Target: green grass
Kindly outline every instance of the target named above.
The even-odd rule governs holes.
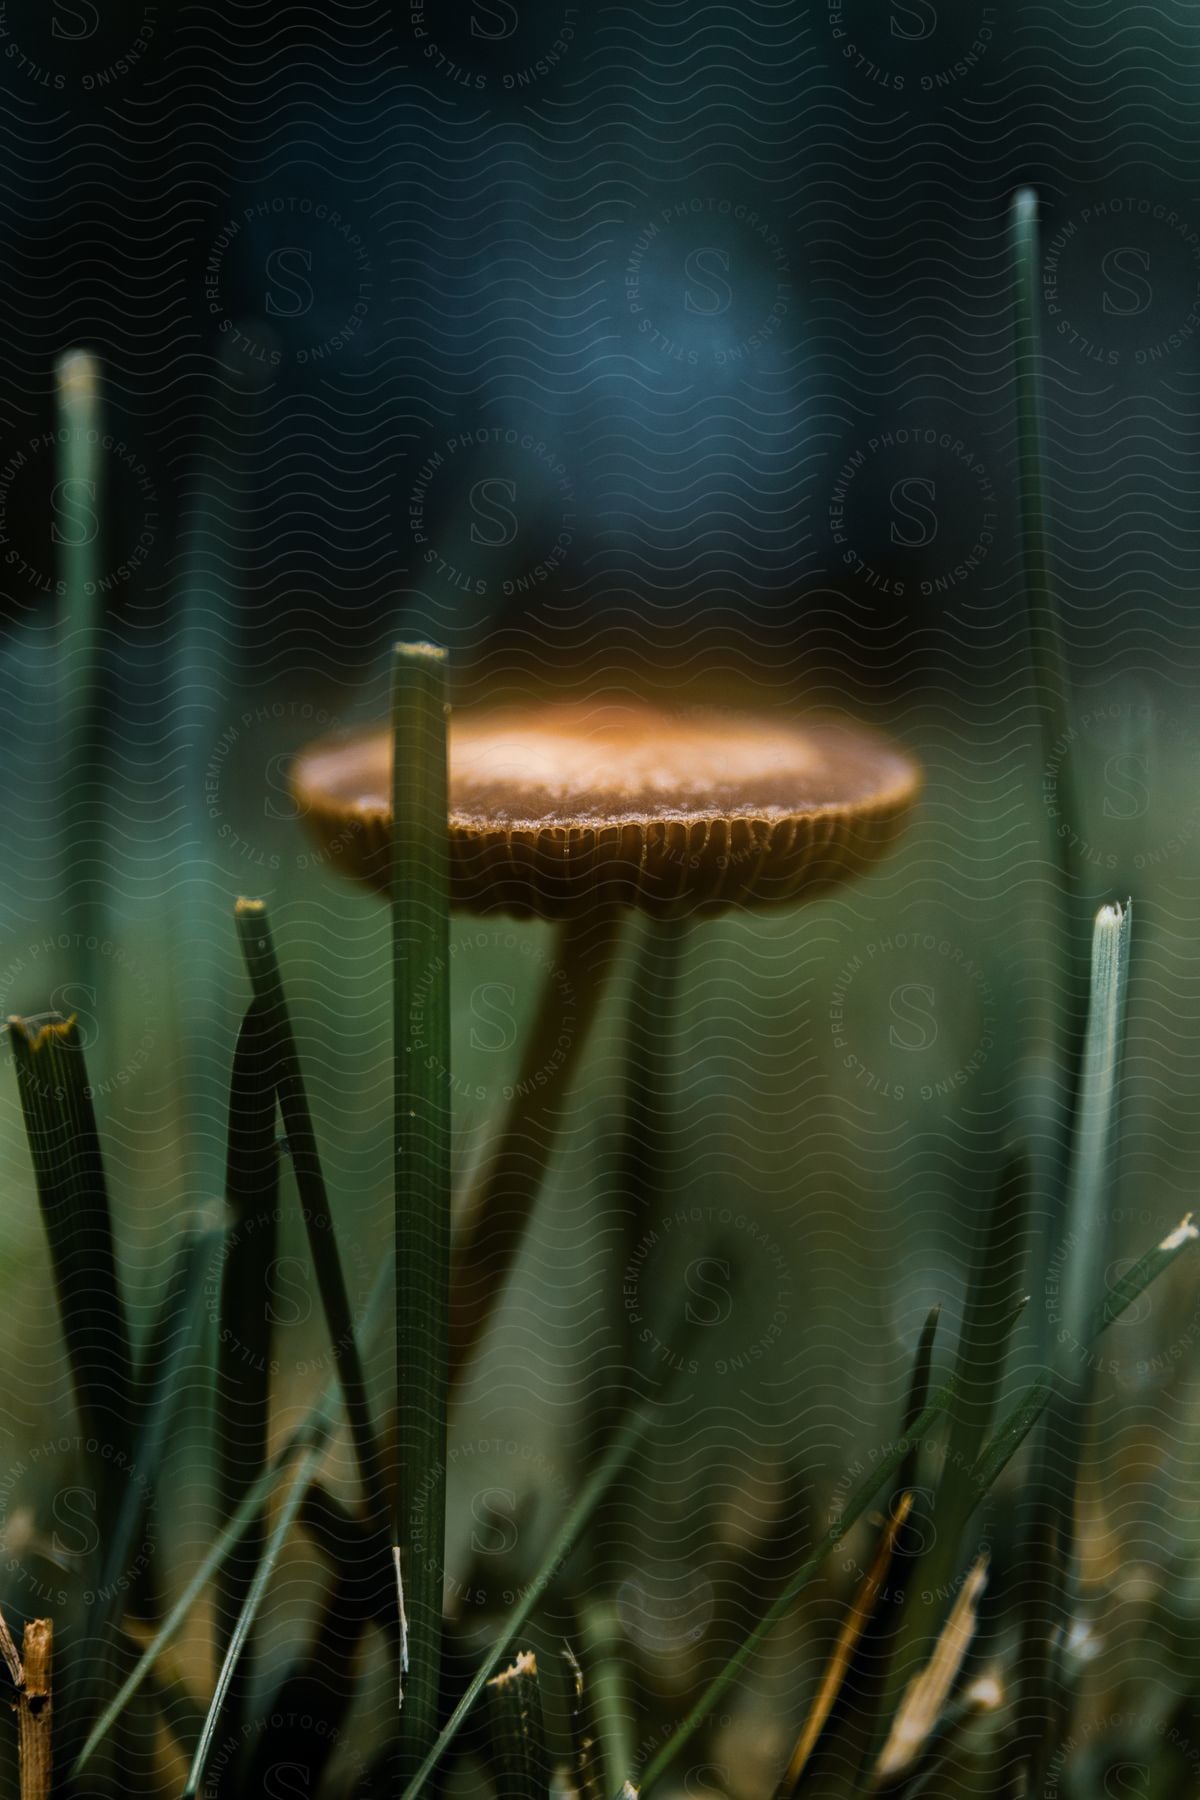
[[[444,652],[427,644],[400,644],[394,653],[392,923],[394,1100],[394,1224],[396,1271],[396,1420],[392,1545],[399,1593],[399,1782],[406,1782],[423,1762],[436,1735],[442,1664],[449,1329],[450,1190],[450,1001],[447,711]]]

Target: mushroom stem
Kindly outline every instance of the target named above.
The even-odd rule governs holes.
[[[450,1381],[456,1383],[492,1316],[518,1254],[546,1172],[560,1137],[569,1087],[578,1068],[617,953],[627,906],[602,904],[561,924],[553,974],[545,982],[518,1076],[492,1151],[471,1193],[457,1234],[452,1263],[450,1311]],[[563,991],[574,998],[574,1026],[564,1033]],[[556,1055],[562,1056],[556,1080],[547,1085],[543,1072]]]

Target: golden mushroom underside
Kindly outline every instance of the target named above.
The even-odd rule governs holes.
[[[916,765],[875,734],[837,724],[781,729],[752,720],[732,727],[727,717],[675,719],[633,711],[615,718],[594,711],[531,726],[456,720],[452,738],[449,835],[452,905],[464,911],[562,919],[601,903],[628,904],[662,916],[784,905],[853,877],[881,856],[901,829],[920,788]],[[298,760],[292,780],[297,800],[329,863],[386,893],[390,866],[389,736],[379,732],[317,743]]]

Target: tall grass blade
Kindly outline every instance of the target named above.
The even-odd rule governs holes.
[[[491,1753],[490,1770],[498,1800],[547,1800],[549,1776],[545,1729],[536,1657],[530,1652],[521,1652],[513,1663],[487,1683],[489,1737]]]
[[[392,872],[397,1426],[395,1443],[393,1544],[401,1621],[399,1781],[406,1782],[426,1756],[436,1734],[441,1664],[445,1516],[450,1217],[450,1037],[448,772],[445,652],[428,644],[398,644],[393,663],[393,833]]]
[[[229,1218],[222,1265],[216,1379],[217,1480],[221,1520],[228,1519],[266,1464],[270,1411],[271,1319],[267,1301],[271,1267],[276,1255],[279,1209],[279,1154],[276,1141],[276,1072],[270,1019],[261,1003],[255,1002],[245,1014],[235,1050],[231,1075],[225,1192]],[[219,1657],[223,1659],[264,1549],[264,1525],[260,1522],[249,1529],[238,1556],[225,1562],[219,1582],[216,1609]],[[231,1731],[235,1731],[245,1682],[237,1682],[229,1699]]]
[[[261,1556],[230,1639],[183,1793],[183,1800],[192,1800],[198,1791],[217,1725],[241,1655],[288,1535],[294,1524],[307,1488],[319,1465],[324,1446],[319,1442],[305,1451],[299,1460],[292,1485]]]
[[[1038,208],[1036,195],[1026,188],[1015,195],[1010,217],[1019,498],[1027,619],[1035,701],[1038,706],[1043,767],[1057,761],[1062,816],[1075,821],[1084,817],[1074,786],[1072,759],[1055,754],[1070,735],[1070,681],[1051,566],[1050,535],[1046,491],[1039,318]],[[1087,938],[1081,906],[1083,893],[1066,834],[1054,834],[1052,883],[1056,923],[1051,976],[1056,985],[1054,1030],[1057,1077],[1056,1116],[1044,1201],[1049,1213],[1034,1238],[1029,1288],[1040,1295],[1064,1227],[1065,1188],[1082,1067],[1085,1014]]]
[[[1030,1511],[1038,1579],[1023,1607],[1026,1645],[1021,1702],[1031,1747],[1037,1734],[1044,1752],[1062,1721],[1066,1698],[1057,1650],[1073,1559],[1075,1499],[1091,1388],[1091,1363],[1086,1340],[1096,1292],[1102,1290],[1110,1235],[1106,1218],[1110,1168],[1117,1127],[1117,1100],[1132,908],[1108,905],[1099,911],[1094,924],[1089,1012],[1067,1190],[1067,1228],[1050,1273],[1058,1275],[1058,1328],[1053,1365],[1059,1379],[1048,1405],[1043,1426],[1043,1450]]]
[[[107,1451],[96,1458],[101,1496],[99,1526],[102,1542],[109,1536],[126,1477],[116,1463],[130,1451],[131,1355],[125,1304],[120,1285],[105,1172],[80,1033],[75,1019],[41,1024],[13,1018],[8,1025],[42,1217],[49,1248],[63,1332],[82,1431]]]
[[[385,1507],[382,1460],[372,1419],[364,1370],[298,1054],[265,905],[245,898],[237,903],[236,916],[242,949],[254,997],[263,1012],[272,1041],[271,1055],[278,1099],[320,1297],[337,1368],[363,1492],[363,1504],[370,1514],[382,1519]]]
[[[1028,628],[1036,693],[1041,716],[1042,747],[1047,761],[1070,727],[1070,685],[1053,578],[1046,487],[1038,315],[1040,300],[1038,253],[1038,203],[1034,191],[1024,188],[1013,197],[1010,222],[1013,275],[1014,343],[1020,522]],[[1062,893],[1069,898],[1074,886],[1065,843],[1057,839]],[[1064,795],[1065,817],[1081,817]]]
[[[613,1437],[588,1479],[545,1555],[537,1573],[523,1594],[404,1793],[403,1800],[415,1800],[476,1704],[484,1688],[568,1558],[608,1491],[631,1461],[654,1424],[662,1421],[662,1409],[652,1404],[636,1407]]]
[[[103,739],[102,688],[103,601],[99,593],[101,496],[99,364],[91,353],[74,350],[57,363],[58,446],[55,518],[52,528],[62,592],[59,632],[60,901],[71,917],[74,965],[68,974],[90,994],[97,1016],[108,1017],[109,1008],[97,989],[103,966],[93,947],[102,940],[103,897],[98,880],[107,798],[101,752]]]

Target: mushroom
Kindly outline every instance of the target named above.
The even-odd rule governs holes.
[[[558,921],[561,935],[555,963],[577,999],[570,1059],[578,1058],[616,949],[621,923],[637,910],[661,922],[649,947],[659,993],[669,992],[685,921],[731,909],[785,906],[853,877],[879,857],[900,831],[920,788],[916,764],[874,731],[832,718],[789,724],[716,710],[674,714],[645,705],[556,703],[529,713],[508,710],[455,715],[449,746],[450,903],[461,910]],[[475,1185],[456,1241],[451,1320],[452,1370],[460,1370],[502,1291],[551,1153],[559,1115],[537,1075],[560,1032],[561,987],[548,982],[495,1150]],[[292,777],[294,795],[314,834],[345,871],[386,894],[390,861],[391,733],[374,730],[320,740],[299,756]]]
[[[919,783],[913,762],[872,731],[830,720],[796,727],[714,711],[674,715],[648,706],[557,704],[529,716],[495,713],[456,715],[450,743],[451,903],[469,912],[568,920],[592,913],[601,900],[663,916],[695,916],[740,907],[778,906],[855,875],[888,847],[912,805]],[[390,732],[381,730],[319,741],[299,757],[292,777],[296,800],[324,845],[353,874],[386,892],[390,849]]]

